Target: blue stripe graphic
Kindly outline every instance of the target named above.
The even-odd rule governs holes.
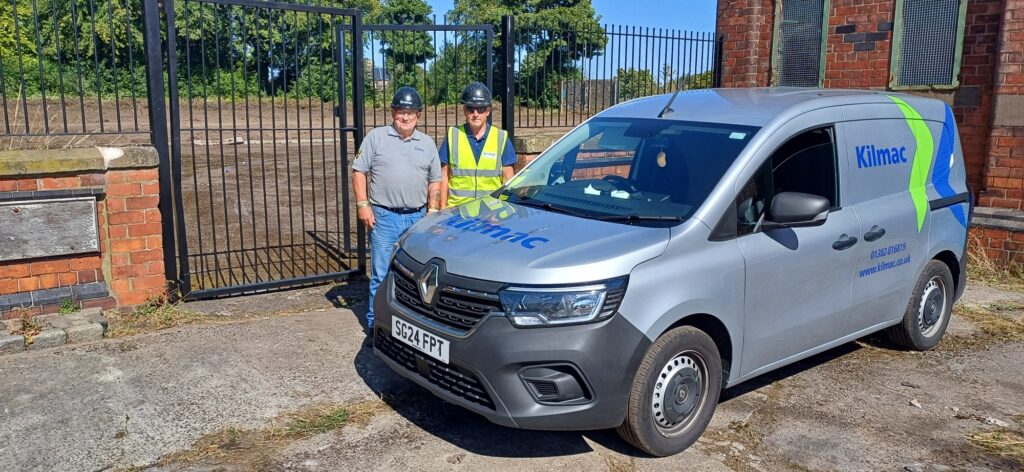
[[[934,188],[941,198],[951,197],[957,194],[949,183],[951,161],[954,150],[954,138],[952,131],[955,127],[955,119],[951,109],[947,104],[944,124],[936,155],[931,179]],[[963,208],[960,204],[949,207],[962,226],[967,227],[967,219]]]

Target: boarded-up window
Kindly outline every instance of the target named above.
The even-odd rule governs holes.
[[[904,0],[897,5],[895,40],[895,86],[933,85],[955,85],[956,59],[961,46],[959,39],[962,35],[964,15],[961,3],[965,4],[967,0]]]
[[[782,86],[803,86],[818,87],[821,82],[822,33],[824,21],[823,14],[826,0],[783,0],[778,11],[779,16],[776,33],[776,84]]]

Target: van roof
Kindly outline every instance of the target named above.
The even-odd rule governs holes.
[[[741,88],[705,89],[682,91],[672,103],[673,112],[664,118],[674,120],[736,124],[762,127],[783,115],[792,116],[815,109],[847,105],[874,103],[893,104],[887,96],[896,96],[916,107],[915,102],[931,99],[884,91],[783,87],[767,88]],[[623,118],[656,117],[669,101],[671,93],[632,100],[608,109],[601,113],[600,117],[618,117]]]

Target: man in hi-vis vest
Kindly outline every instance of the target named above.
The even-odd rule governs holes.
[[[514,175],[513,166],[516,162],[516,154],[506,132],[487,123],[491,113],[492,95],[483,83],[473,82],[466,87],[461,96],[466,122],[463,126],[449,128],[444,142],[439,151],[442,178],[441,185],[441,207],[454,207],[490,194]]]

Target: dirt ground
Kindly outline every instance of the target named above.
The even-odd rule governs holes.
[[[269,470],[308,471],[333,470],[673,470],[796,471],[823,470],[988,471],[1024,469],[1021,441],[1024,436],[1024,294],[975,284],[969,286],[943,343],[934,351],[919,353],[894,350],[876,336],[850,343],[726,391],[710,427],[698,443],[678,456],[656,459],[637,452],[611,431],[542,432],[507,429],[438,399],[395,374],[374,357],[358,325],[366,305],[365,284],[355,283],[189,303],[179,308],[204,316],[204,323],[85,345],[0,357],[0,423],[0,470]],[[309,418],[310,412],[342,422],[303,433],[281,427],[291,418]],[[348,416],[322,415],[341,410]]]

